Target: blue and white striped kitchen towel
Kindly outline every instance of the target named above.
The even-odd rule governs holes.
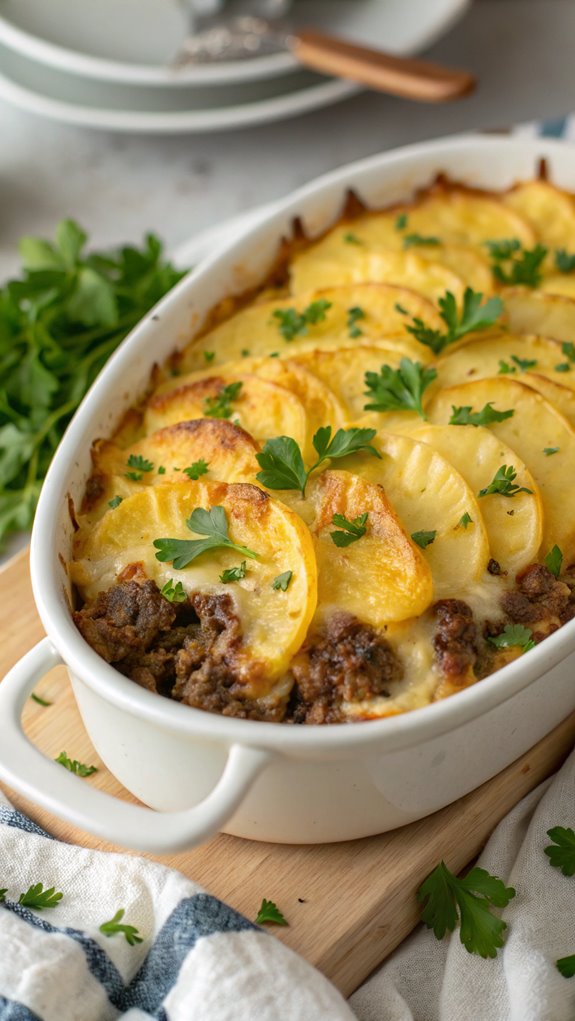
[[[0,904],[0,1021],[233,1021],[307,1021],[352,1021],[353,1015],[335,988],[317,971],[273,937],[175,871],[138,857],[100,852],[57,842],[0,797],[0,888],[8,890]],[[38,881],[64,894],[57,906],[39,911],[19,905],[19,895]],[[125,908],[123,922],[136,926],[144,942],[131,946],[121,933],[108,937],[99,931],[100,924],[113,918],[119,908]]]

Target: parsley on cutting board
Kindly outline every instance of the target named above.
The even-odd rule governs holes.
[[[149,233],[140,248],[129,246],[106,252],[86,251],[86,234],[73,220],[64,220],[58,225],[54,242],[28,237],[21,239],[22,275],[0,287],[0,544],[11,532],[30,528],[42,482],[57,446],[77,406],[112,353],[141,318],[184,275],[164,259],[161,242]]]

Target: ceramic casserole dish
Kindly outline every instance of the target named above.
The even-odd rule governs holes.
[[[567,624],[523,657],[448,699],[403,714],[361,724],[300,727],[220,716],[183,705],[141,688],[102,660],[85,641],[71,620],[67,571],[73,531],[68,508],[69,498],[79,505],[91,469],[90,448],[95,438],[110,435],[121,416],[145,388],[153,366],[187,343],[219,300],[261,284],[273,264],[281,237],[290,236],[296,216],[311,237],[335,222],[348,189],[353,189],[368,206],[379,208],[405,200],[442,172],[460,183],[487,189],[504,189],[520,179],[534,178],[543,157],[552,183],[575,191],[575,149],[559,142],[468,136],[418,145],[358,162],[329,174],[278,204],[263,222],[187,276],[135,330],[115,354],[79,409],[61,444],[43,488],[32,537],[31,564],[34,595],[47,637],[22,659],[0,684],[0,778],[25,796],[80,827],[119,845],[160,853],[186,848],[220,831],[251,839],[288,843],[315,843],[347,840],[384,832],[432,813],[484,783],[539,741],[575,708],[575,621]],[[24,736],[20,716],[32,688],[47,671],[62,662],[67,666],[82,718],[96,750],[111,772],[143,805],[128,805],[96,790],[47,759]]]

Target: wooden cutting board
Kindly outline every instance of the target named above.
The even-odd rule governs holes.
[[[258,843],[221,835],[201,847],[156,859],[177,869],[253,920],[263,897],[275,901],[290,922],[289,928],[274,929],[275,935],[314,964],[347,995],[354,991],[375,967],[406,937],[419,920],[415,890],[441,858],[457,873],[475,857],[498,822],[517,801],[559,766],[575,743],[575,713],[532,750],[478,790],[432,816],[389,834],[346,843],[316,846],[290,846]],[[101,764],[84,729],[63,667],[48,674],[35,691],[53,704],[46,709],[30,700],[25,711],[25,726],[30,738],[52,759],[64,749],[70,757],[98,766],[98,773],[85,781],[128,801],[135,801]],[[29,579],[27,553],[21,554],[0,571],[0,676],[44,634],[33,603]],[[4,791],[12,802],[56,837],[101,850],[117,850],[28,802],[10,789]]]

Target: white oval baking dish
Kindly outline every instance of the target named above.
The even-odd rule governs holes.
[[[147,382],[152,365],[186,342],[218,299],[261,282],[273,261],[280,237],[289,233],[296,215],[312,235],[336,219],[347,189],[352,187],[369,205],[382,206],[408,198],[414,188],[428,185],[439,170],[471,185],[497,189],[536,175],[540,158],[545,157],[551,180],[575,191],[575,148],[557,142],[468,136],[419,145],[358,162],[329,174],[277,205],[261,224],[187,277],[132,333],[111,360],[78,411],[61,444],[43,488],[32,538],[31,564],[35,599],[48,637],[23,658],[0,685],[0,777],[14,789],[75,824],[114,843],[158,853],[184,848],[209,837],[218,830],[257,840],[293,843],[340,841],[383,832],[429,814],[476,788],[521,755],[575,709],[575,620],[526,655],[472,687],[444,701],[399,716],[362,724],[299,727],[227,718],[183,706],[144,690],[105,663],[86,643],[71,620],[66,594],[69,586],[63,564],[69,558],[71,531],[66,495],[79,504],[90,468],[90,447],[94,438],[107,435]],[[99,755],[120,782],[150,808],[128,805],[96,790],[48,760],[24,737],[20,720],[23,705],[38,678],[60,661],[67,665],[84,724]]]

